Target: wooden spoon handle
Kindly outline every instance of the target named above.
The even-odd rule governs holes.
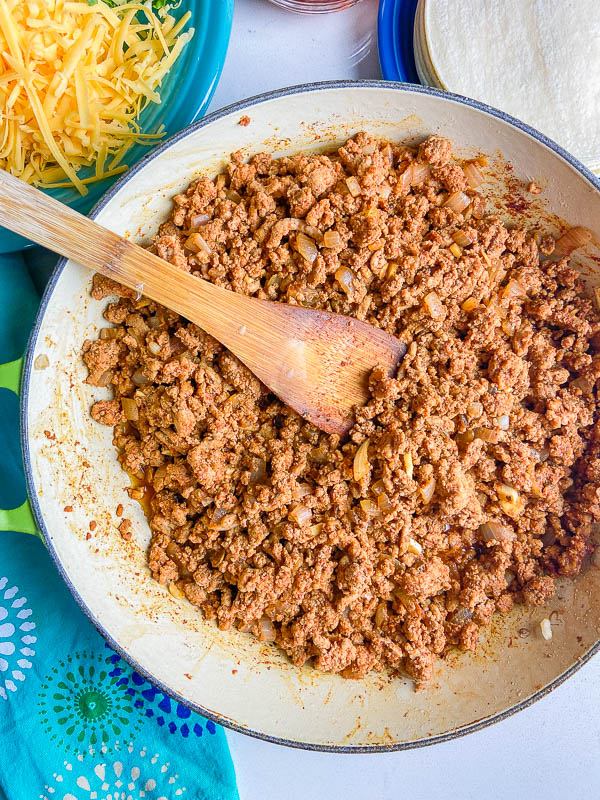
[[[144,295],[193,321],[226,345],[231,347],[232,319],[237,312],[247,314],[248,298],[231,292],[183,271],[137,245],[110,231],[30,185],[0,169],[0,225],[5,227],[49,249],[96,271]]]

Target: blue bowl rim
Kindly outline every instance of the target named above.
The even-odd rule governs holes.
[[[27,412],[34,351],[40,329],[49,303],[59,278],[69,259],[60,258],[45,289],[28,343],[23,370],[21,388],[21,444],[27,489],[34,517],[53,562],[70,592],[85,615],[114,651],[136,671],[163,693],[193,711],[233,731],[272,743],[310,751],[357,754],[393,752],[423,747],[452,740],[480,730],[501,721],[526,708],[547,695],[559,686],[600,650],[600,639],[584,653],[577,656],[573,664],[547,685],[526,698],[507,709],[454,730],[422,739],[385,745],[342,745],[313,743],[282,738],[251,729],[190,701],[158,680],[125,651],[108,632],[87,606],[71,580],[54,547],[43,517],[35,490],[29,445],[29,430]],[[360,88],[385,88],[407,93],[426,94],[473,108],[508,123],[539,141],[565,160],[600,192],[600,179],[558,144],[522,121],[485,104],[466,97],[419,85],[376,80],[336,80],[303,84],[263,93],[227,106],[208,115],[169,138],[147,155],[110,188],[89,214],[94,219],[123,186],[160,153],[194,132],[230,114],[245,111],[260,103],[278,98],[327,89]]]
[[[219,2],[207,4],[210,27],[209,45],[205,43],[202,51],[198,54],[198,48],[205,40],[198,30],[183,51],[174,68],[174,75],[169,74],[163,81],[163,87],[177,77],[178,71],[190,63],[195,63],[205,70],[207,62],[211,69],[204,93],[198,94],[193,74],[188,76],[185,81],[184,99],[192,98],[197,94],[197,101],[190,106],[184,117],[185,125],[183,129],[197,120],[209,106],[219,82],[225,63],[232,29],[234,0],[219,0]],[[146,132],[146,116],[150,113],[161,116],[154,122],[165,126],[167,133],[165,142],[178,132],[182,103],[178,96],[173,110],[173,95],[181,89],[176,82],[169,93],[163,97],[160,105],[151,104],[144,109],[139,120],[142,132]],[[90,208],[90,214],[115,182],[117,177],[104,179],[90,185],[88,195],[81,197],[73,187],[63,187],[45,190],[49,195],[82,213],[87,213],[88,200],[97,198]],[[24,251],[36,245],[32,242],[0,225],[0,254]],[[129,173],[137,163],[155,148],[150,146],[135,145],[125,162],[127,163],[133,154],[134,161],[125,174]],[[187,31],[195,27],[194,19],[190,19],[183,30]]]
[[[411,83],[414,79],[417,84],[419,80],[414,57],[413,36],[414,22],[418,0],[380,0],[377,19],[377,35],[380,69],[384,79],[390,81],[398,81]]]

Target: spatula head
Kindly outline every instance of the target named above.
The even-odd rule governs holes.
[[[368,379],[372,369],[378,366],[393,375],[406,351],[406,346],[395,337],[367,323],[337,314],[294,306],[261,302],[277,332],[270,349],[259,359],[255,353],[243,355],[239,346],[235,350],[252,371],[283,401],[320,429],[343,436],[348,433],[354,422],[354,410],[368,400]]]

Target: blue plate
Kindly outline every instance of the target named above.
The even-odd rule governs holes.
[[[378,15],[378,44],[380,65],[383,76],[386,80],[420,84],[414,58],[413,37],[415,16],[418,0],[381,0]]]
[[[234,0],[183,0],[176,13],[178,17],[189,9],[193,15],[187,27],[195,27],[195,33],[192,39],[184,48],[179,58],[163,82],[160,92],[162,104],[151,104],[145,109],[140,118],[142,133],[156,131],[162,123],[166,131],[165,139],[185,127],[203,114],[208,106],[215,90],[223,68],[232,24]],[[54,197],[86,215],[119,175],[88,186],[88,194],[83,198],[75,189],[63,188],[47,191]],[[30,246],[31,242],[0,226],[0,253],[12,252]],[[130,167],[149,152],[151,148],[136,144],[128,153],[126,162]]]

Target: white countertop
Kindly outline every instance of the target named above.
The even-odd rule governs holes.
[[[397,753],[352,756],[309,752],[281,747],[233,733],[228,734],[242,800],[401,800],[435,800],[452,797],[462,800],[493,800],[502,798],[560,800],[592,795],[600,777],[600,658],[596,657],[553,693],[517,715],[477,733],[439,745]],[[347,11],[321,16],[303,16],[280,10],[265,0],[235,0],[235,16],[227,62],[210,111],[267,90],[313,81],[344,78],[380,78],[376,40],[377,0],[365,0]]]

